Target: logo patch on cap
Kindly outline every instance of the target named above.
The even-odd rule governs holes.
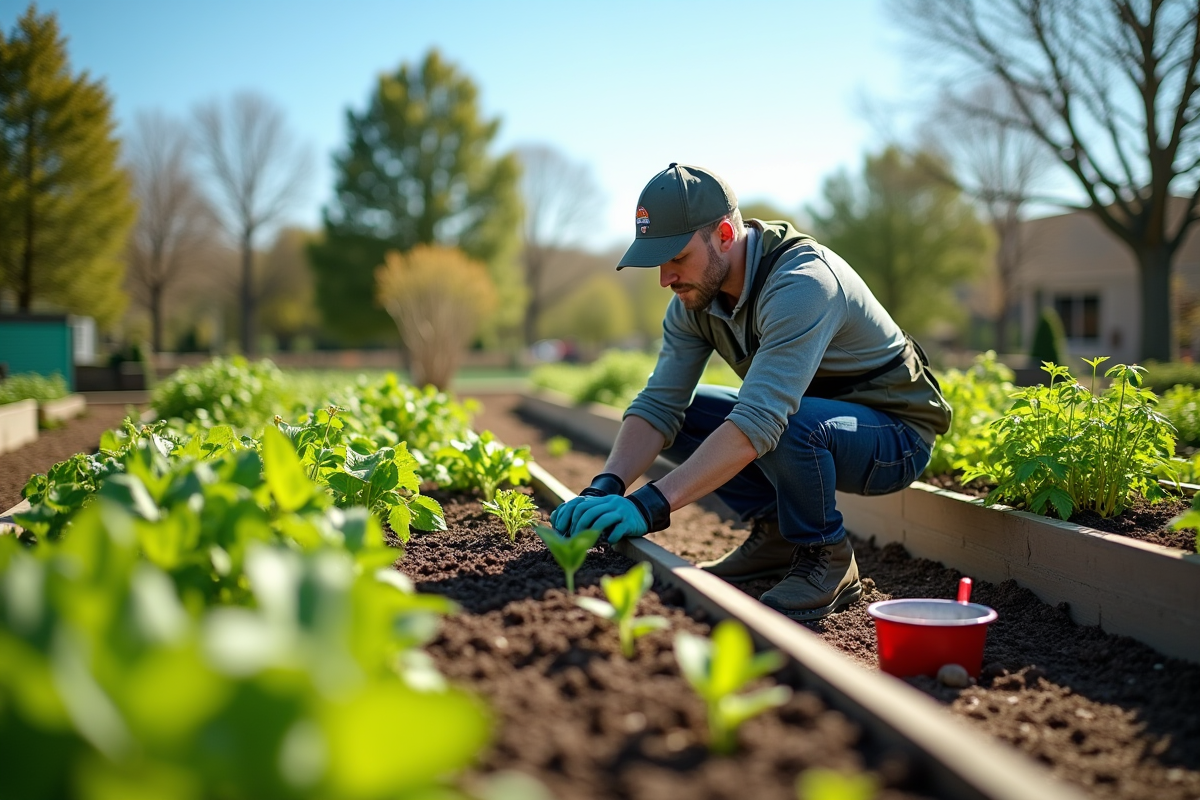
[[[636,213],[636,224],[639,228],[641,233],[646,233],[650,221],[649,214],[645,208],[639,206]]]

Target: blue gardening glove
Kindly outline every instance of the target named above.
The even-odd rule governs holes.
[[[584,530],[599,529],[608,534],[607,541],[615,542],[627,536],[636,537],[645,535],[648,531],[649,524],[639,509],[630,499],[614,495],[600,497],[581,498],[583,502],[579,503],[574,510],[571,519],[570,535],[573,536]]]
[[[626,498],[615,495],[596,497],[578,497],[555,510],[559,517],[555,527],[565,531],[571,536],[588,529],[599,529],[608,532],[607,542],[614,543],[625,537],[640,537],[649,532],[665,529],[670,523],[670,508],[666,498],[651,482]]]
[[[612,473],[601,473],[593,478],[591,484],[580,492],[579,496],[561,505],[552,512],[550,519],[552,526],[561,533],[565,535],[571,535],[571,520],[580,502],[589,497],[601,497],[611,495],[623,495],[626,487],[623,480],[618,476]]]

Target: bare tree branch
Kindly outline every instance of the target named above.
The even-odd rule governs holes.
[[[523,170],[520,185],[524,202],[523,237],[524,242],[523,255],[526,271],[526,284],[529,295],[524,326],[526,344],[532,343],[536,337],[537,322],[543,311],[558,296],[562,296],[574,286],[560,282],[556,290],[550,283],[547,273],[555,256],[575,243],[580,235],[595,221],[600,197],[598,189],[587,166],[573,162],[556,150],[546,145],[530,145],[517,150]]]
[[[257,237],[279,222],[307,186],[311,160],[308,151],[298,146],[286,128],[282,112],[268,100],[260,95],[243,93],[224,106],[214,101],[198,106],[194,114],[197,128],[196,141],[205,159],[219,198],[225,226],[241,248],[242,260],[239,298],[241,310],[241,344],[244,354],[254,354],[257,345],[254,333],[255,311],[259,298],[254,277],[254,248]]]

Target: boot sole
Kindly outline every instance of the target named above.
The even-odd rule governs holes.
[[[840,608],[851,604],[861,599],[863,592],[861,581],[856,580],[854,584],[848,586],[828,605],[814,609],[794,610],[774,609],[796,621],[809,622],[823,619]]]
[[[699,569],[714,575],[730,583],[741,583],[766,578],[781,578],[787,575],[789,567],[776,568],[747,574],[733,575],[724,575],[703,565],[697,565]]]

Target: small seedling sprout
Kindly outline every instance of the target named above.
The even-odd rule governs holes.
[[[877,796],[878,788],[876,781],[870,775],[856,774],[846,774],[829,769],[813,768],[802,773],[797,780],[796,789],[798,800],[872,800]]]
[[[493,501],[484,501],[482,505],[486,512],[498,516],[505,526],[511,541],[515,541],[516,535],[522,529],[530,526],[539,519],[539,510],[531,498],[518,490],[499,490]]]
[[[783,704],[791,697],[791,690],[784,686],[775,686],[745,694],[736,694],[747,685],[783,666],[783,657],[778,651],[769,651],[756,655],[750,635],[742,624],[734,620],[724,620],[715,627],[710,639],[682,632],[675,636],[675,654],[683,675],[707,705],[710,736],[710,748],[714,753],[729,754],[736,750],[736,733],[742,723],[765,711]]]
[[[563,536],[550,527],[540,525],[535,528],[535,532],[545,543],[555,560],[564,571],[568,593],[575,593],[574,575],[584,562],[588,550],[595,545],[602,531],[591,529],[583,531],[569,538]]]
[[[560,436],[554,436],[547,440],[546,445],[547,452],[554,457],[562,457],[571,451],[572,447],[571,441],[565,437]]]
[[[635,640],[645,634],[668,627],[669,623],[663,616],[635,617],[638,602],[654,581],[649,563],[641,562],[621,576],[602,576],[601,585],[608,601],[587,597],[577,598],[576,603],[581,607],[603,618],[617,623],[622,653],[628,659],[632,659],[635,653]]]
[[[1185,512],[1169,521],[1170,527],[1174,530],[1179,530],[1191,528],[1196,530],[1196,549],[1200,553],[1200,493],[1193,496],[1191,507]]]

